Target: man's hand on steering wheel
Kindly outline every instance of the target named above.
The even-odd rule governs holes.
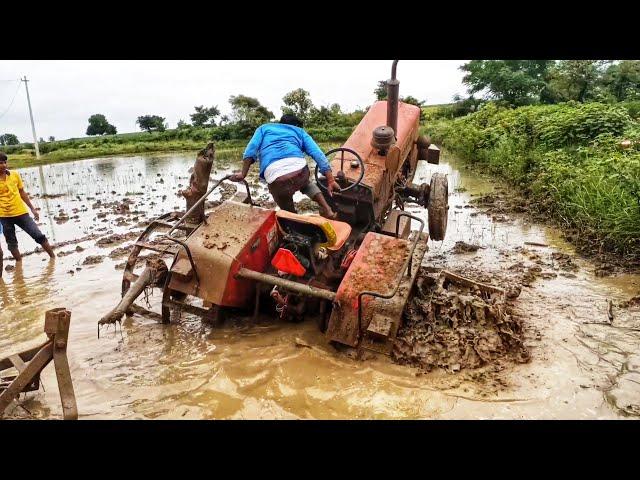
[[[355,157],[358,163],[360,173],[358,177],[355,181],[351,179],[351,184],[343,188],[337,183],[330,168],[323,174],[326,180],[324,183],[319,180],[319,173],[320,169],[318,164],[316,164],[314,175],[315,180],[321,190],[326,191],[329,196],[333,196],[333,192],[338,192],[342,193],[352,189],[360,184],[363,180],[365,169],[365,165],[362,159],[358,153],[351,149],[343,147],[330,150],[324,154],[327,157],[338,152],[341,152],[340,163],[340,170],[337,176],[344,177],[344,164],[345,160],[344,156],[345,152]],[[355,168],[352,161],[351,169]]]
[[[324,174],[327,180],[327,191],[329,195],[329,196],[333,196],[333,191],[338,192],[342,191],[340,186],[336,181],[331,170],[329,170]]]

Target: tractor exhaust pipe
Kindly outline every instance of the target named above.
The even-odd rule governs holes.
[[[397,140],[397,126],[399,102],[399,82],[396,78],[396,69],[398,60],[394,60],[392,65],[391,78],[387,82],[387,126],[393,129],[394,135]]]

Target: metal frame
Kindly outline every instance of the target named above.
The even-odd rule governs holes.
[[[189,248],[187,244],[177,239],[170,236],[189,216],[223,181],[229,179],[233,175],[227,175],[219,180],[203,195],[199,199],[178,221],[166,234],[162,235],[162,237],[181,245],[185,250],[188,256],[195,278],[196,292],[199,286],[199,276]],[[249,185],[243,178],[241,181],[245,185],[250,206],[256,206],[252,200]]]
[[[407,275],[411,276],[411,268],[414,251],[424,229],[425,223],[421,218],[403,212],[398,216],[396,226],[396,238],[398,237],[399,223],[401,217],[406,216],[421,223],[420,229],[417,233],[414,240],[408,257],[404,264],[395,287],[390,294],[383,294],[379,292],[367,291],[361,292],[358,296],[358,331],[362,332],[362,298],[365,294],[376,298],[389,299],[395,296],[399,288],[403,278],[405,270],[407,271]]]

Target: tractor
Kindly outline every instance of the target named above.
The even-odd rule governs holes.
[[[254,205],[249,186],[244,180],[245,192],[240,192],[205,213],[205,199],[230,177],[217,179],[208,190],[210,169],[205,168],[203,193],[186,200],[188,208],[184,216],[174,212],[153,220],[134,245],[123,275],[121,304],[100,320],[103,325],[141,308],[132,302],[149,287],[162,290],[162,322],[176,321],[184,311],[217,325],[231,311],[253,312],[254,317],[262,311],[270,311],[283,319],[296,322],[314,316],[329,342],[339,345],[389,354],[402,320],[402,314],[426,250],[428,239],[439,241],[445,238],[448,214],[448,183],[446,175],[434,172],[428,184],[416,185],[412,183],[420,159],[437,165],[440,151],[428,138],[419,134],[420,107],[399,101],[399,82],[396,76],[397,59],[387,82],[387,98],[372,105],[343,146],[326,152],[341,190],[329,196],[325,179],[315,168],[315,180],[338,217],[334,220],[311,214],[303,215]],[[428,209],[428,227],[426,232],[424,220],[403,210],[407,201]],[[143,273],[133,273],[143,250],[152,250]]]

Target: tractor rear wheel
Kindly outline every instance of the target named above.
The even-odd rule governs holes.
[[[428,210],[428,225],[430,238],[436,241],[440,241],[444,239],[446,232],[448,220],[448,180],[446,174],[438,173],[434,173],[431,178],[429,197],[427,206]]]

